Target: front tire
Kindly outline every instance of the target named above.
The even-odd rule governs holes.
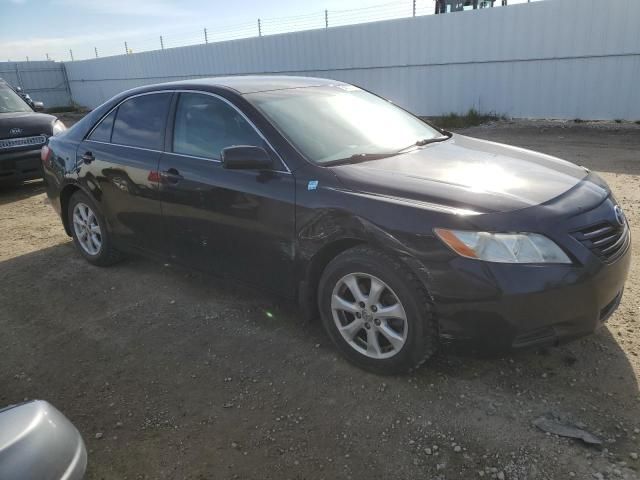
[[[409,371],[418,367],[434,354],[438,346],[437,326],[426,290],[405,265],[383,252],[366,246],[359,246],[340,253],[325,269],[320,280],[318,298],[323,325],[336,346],[347,359],[361,368],[380,374],[394,374]]]
[[[109,266],[121,260],[121,254],[113,246],[104,218],[90,198],[82,192],[78,191],[72,195],[68,207],[68,219],[75,247],[87,261],[94,265],[101,266]]]

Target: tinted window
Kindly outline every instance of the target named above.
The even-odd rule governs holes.
[[[179,99],[176,112],[173,142],[173,152],[178,153],[208,158],[219,159],[221,151],[228,146],[239,145],[264,146],[264,142],[251,125],[232,107],[225,102],[213,96],[191,93],[181,93]]]
[[[171,94],[167,93],[138,96],[127,100],[118,107],[113,129],[112,142],[117,144],[147,148],[157,150],[162,150],[164,141],[164,131],[171,98]]]
[[[95,128],[88,139],[98,141],[105,142],[111,142],[111,133],[116,112],[114,109],[110,114],[103,118],[96,128]]]

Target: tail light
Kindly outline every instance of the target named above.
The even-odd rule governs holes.
[[[44,145],[41,149],[41,159],[42,163],[46,166],[49,166],[49,160],[51,153],[51,149],[47,146],[49,145]]]

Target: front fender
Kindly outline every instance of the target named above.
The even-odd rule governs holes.
[[[332,257],[353,246],[360,244],[366,244],[383,251],[402,261],[419,279],[429,292],[430,279],[429,271],[423,262],[417,258],[415,246],[410,244],[407,239],[397,235],[372,221],[361,216],[349,214],[344,211],[336,211],[332,209],[320,212],[309,220],[300,230],[298,236],[298,252],[301,265],[300,276],[307,281],[311,278],[315,258],[326,250],[333,250]],[[332,247],[337,244],[343,247]]]
[[[413,273],[424,286],[433,303],[432,291],[433,281],[427,260],[434,257],[451,257],[451,252],[434,236],[431,225],[434,220],[448,213],[441,211],[428,211],[417,209],[411,205],[389,202],[380,202],[371,198],[338,189],[327,187],[324,191],[302,192],[298,199],[296,224],[298,228],[296,237],[297,265],[297,274],[300,281],[299,301],[306,313],[311,312],[306,318],[314,317],[316,312],[316,292],[321,274],[327,264],[344,250],[360,244],[366,244],[387,253],[405,264],[408,270]],[[310,197],[315,201],[311,204],[306,202]]]

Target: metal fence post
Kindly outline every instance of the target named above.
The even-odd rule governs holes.
[[[325,28],[328,28],[328,11],[329,10],[325,9]]]
[[[99,57],[97,47],[94,47],[94,49],[95,57],[97,58]]]
[[[258,19],[258,29],[259,37],[263,36],[262,35],[261,26],[261,21],[262,20]]]
[[[208,44],[208,35],[207,28],[204,28],[204,32],[205,44]]]
[[[69,97],[69,101],[70,105],[73,105],[73,101],[68,74],[64,61],[61,65],[61,69],[63,74],[65,87]]]
[[[160,42],[161,50],[164,50],[163,36],[162,35],[158,38],[160,38]]]
[[[124,44],[125,48],[125,53],[128,54],[129,54],[129,51],[127,42],[125,40]]]
[[[50,59],[48,52],[47,54],[46,52],[46,60],[49,61]]]
[[[413,0],[413,17],[417,16],[416,15],[416,0]]]
[[[74,61],[73,53],[71,49],[69,50],[71,61]]]
[[[14,64],[16,75],[16,80],[18,85],[15,86],[20,86],[24,89],[24,85],[22,85],[22,81],[19,69],[18,63],[16,63]]]

